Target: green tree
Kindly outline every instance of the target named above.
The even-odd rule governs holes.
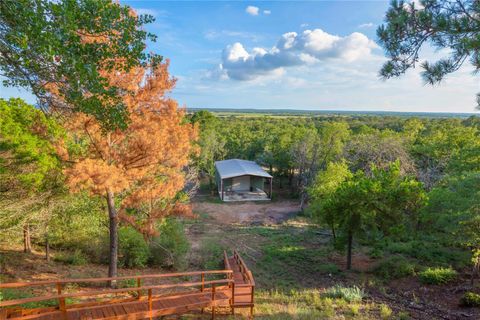
[[[424,205],[427,198],[421,184],[413,178],[401,174],[399,161],[392,163],[387,169],[378,169],[373,166],[371,174],[367,176],[363,171],[359,171],[353,175],[346,174],[345,167],[343,169],[345,180],[340,183],[336,183],[318,192],[324,196],[319,211],[322,216],[338,223],[339,229],[347,240],[347,269],[351,269],[353,240],[354,236],[361,236],[378,230],[385,236],[390,236],[396,233],[404,231],[401,226],[408,225],[410,220],[417,221],[417,212]]]
[[[215,161],[223,160],[225,156],[225,142],[218,127],[219,126],[219,122],[218,118],[208,111],[202,110],[194,114],[191,119],[192,122],[198,124],[200,127],[200,131],[198,143],[200,150],[198,154],[194,156],[196,164],[201,173],[205,174],[209,180],[209,187],[211,192],[214,192]]]
[[[309,207],[309,210],[314,218],[323,223],[326,223],[331,229],[334,243],[336,239],[336,230],[338,227],[339,222],[337,219],[337,215],[332,210],[325,210],[324,201],[332,195],[344,181],[352,178],[352,173],[349,171],[348,166],[344,160],[340,162],[329,162],[325,170],[320,171],[317,175],[313,184],[308,190],[311,200]]]
[[[0,4],[0,70],[5,78],[4,85],[25,87],[38,97],[40,107],[46,110],[78,111],[95,116],[106,128],[123,127],[127,125],[128,114],[118,95],[120,89],[113,86],[101,75],[100,70],[112,72],[116,61],[122,61],[122,66],[126,70],[152,59],[157,62],[161,57],[144,53],[146,39],[155,40],[154,36],[143,30],[142,26],[154,20],[152,16],[136,16],[128,6],[123,6],[110,0],[63,0],[59,1],[39,0],[2,0]],[[60,99],[51,94],[50,88],[55,88]]]
[[[439,83],[446,75],[456,71],[468,60],[478,72],[480,68],[480,43],[478,36],[480,29],[480,2],[476,0],[461,0],[457,1],[441,0],[421,0],[420,5],[416,2],[407,3],[403,1],[393,0],[386,14],[385,21],[387,22],[376,30],[380,45],[384,48],[389,59],[382,67],[380,74],[383,78],[390,78],[402,75],[409,69],[415,67],[419,60],[420,49],[427,43],[438,49],[448,49],[449,56],[432,63],[428,61],[422,63],[422,76],[425,82],[433,85]],[[480,107],[480,92],[477,96],[477,102]]]
[[[479,276],[480,270],[480,206],[474,206],[469,211],[470,214],[468,219],[461,222],[460,225],[461,225],[460,234],[463,238],[463,245],[470,249],[472,252],[472,267],[471,284],[474,285],[474,279]]]
[[[53,142],[64,134],[63,130],[53,118],[48,118],[39,110],[19,99],[0,100],[0,203],[1,207],[0,228],[5,232],[23,227],[25,252],[31,251],[30,229],[32,223],[42,227],[45,235],[54,200],[63,193],[63,177],[61,171],[61,164],[54,146]]]

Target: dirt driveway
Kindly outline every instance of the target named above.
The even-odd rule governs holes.
[[[280,201],[278,202],[262,202],[222,203],[200,202],[193,202],[193,209],[195,213],[206,213],[220,224],[251,224],[268,225],[281,223],[297,213],[300,209],[298,202],[288,201]]]

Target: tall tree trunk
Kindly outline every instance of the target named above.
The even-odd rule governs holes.
[[[31,245],[31,241],[30,228],[28,223],[26,224],[25,224],[23,228],[24,246],[24,252],[27,253],[31,253],[32,249]]]
[[[118,219],[117,212],[115,208],[114,198],[114,194],[109,189],[107,192],[107,201],[109,216],[109,222],[110,244],[110,255],[108,277],[117,277],[118,252]],[[117,282],[113,279],[110,283],[110,287],[115,287]]]
[[[351,270],[352,262],[352,248],[353,236],[351,231],[349,231],[348,234],[348,240],[347,257],[347,270]]]
[[[48,232],[45,236],[45,257],[47,262],[51,261],[50,260],[50,252],[49,241]]]

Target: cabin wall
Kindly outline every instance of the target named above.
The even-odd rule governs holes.
[[[264,190],[264,179],[263,177],[251,176],[250,181],[251,181],[251,185],[253,188],[253,190],[260,189],[260,190]]]

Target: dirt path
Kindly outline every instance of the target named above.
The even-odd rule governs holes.
[[[261,224],[268,225],[281,223],[297,213],[300,209],[298,202],[286,201],[279,201],[281,202],[233,203],[223,203],[197,202],[193,203],[193,211],[199,213],[206,213],[218,223],[223,224]]]

